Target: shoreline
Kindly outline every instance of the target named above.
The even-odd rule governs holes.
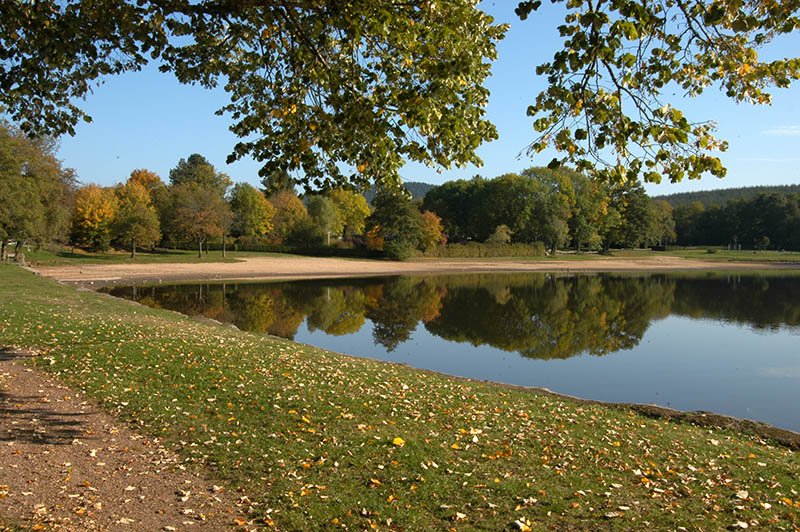
[[[103,265],[99,268],[80,266],[79,278],[68,278],[77,267],[48,267],[43,271],[34,271],[63,283],[94,291],[114,284],[213,281],[270,281],[403,275],[441,275],[463,273],[519,273],[530,272],[567,273],[646,273],[688,271],[717,271],[800,270],[800,265],[765,263],[714,263],[670,257],[635,259],[599,259],[584,261],[559,261],[555,262],[490,260],[390,262],[299,257],[279,258],[261,257],[236,263]],[[516,385],[500,382],[456,376],[427,369],[407,366],[417,371],[441,376],[458,381],[474,382],[569,400],[581,404],[628,409],[656,418],[685,421],[704,426],[733,429],[767,438],[794,449],[800,449],[800,433],[759,421],[705,411],[682,411],[655,404],[612,402],[583,398],[552,391],[546,388]],[[188,317],[197,321],[235,328],[234,325],[203,317]],[[165,267],[182,266],[178,271],[167,272],[148,278],[154,270]],[[107,275],[115,265],[119,277],[95,277],[102,269]],[[380,360],[343,353],[337,353],[345,357],[365,358],[391,364]],[[277,267],[272,271],[253,271],[267,265]],[[103,295],[131,304],[140,304],[108,294]],[[285,271],[293,265],[297,271],[293,274]],[[196,273],[200,269],[208,270],[202,274]],[[329,268],[339,266],[338,271]]]
[[[64,283],[95,288],[118,284],[155,284],[167,282],[313,279],[405,275],[429,275],[471,273],[513,273],[536,272],[565,273],[705,271],[800,270],[800,264],[787,263],[731,262],[713,262],[669,256],[636,258],[602,258],[579,260],[452,259],[422,260],[403,262],[306,257],[302,256],[263,257],[246,257],[238,262],[97,264],[34,267],[34,271]]]

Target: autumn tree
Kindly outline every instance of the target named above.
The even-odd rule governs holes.
[[[117,205],[112,224],[112,233],[114,238],[131,246],[131,259],[135,258],[136,249],[137,245],[145,247],[154,245],[160,240],[161,236],[158,217],[147,189],[139,180],[129,179],[125,185],[118,185],[115,189]]]
[[[246,183],[237,183],[232,189],[230,202],[233,215],[233,224],[232,231],[235,236],[258,237],[265,235],[272,230],[272,220],[275,215],[275,208],[266,198],[263,193]]]
[[[117,199],[113,189],[101,187],[96,185],[88,185],[78,189],[75,202],[75,209],[72,222],[72,239],[76,243],[94,250],[104,251],[109,248],[112,236],[112,226],[118,205]]]
[[[306,207],[293,190],[286,189],[269,197],[268,200],[275,209],[275,214],[273,218],[273,227],[271,234],[274,238],[285,242],[296,226],[308,218],[308,213]]]
[[[225,228],[225,220],[230,208],[216,189],[205,188],[195,183],[187,182],[172,186],[172,192],[176,228],[184,238],[195,240],[198,246],[198,257],[202,257],[202,244],[209,238],[218,238],[223,236]]]
[[[153,191],[163,188],[165,185],[158,174],[146,169],[135,169],[130,174],[127,183],[136,183],[146,189],[151,195]]]
[[[362,234],[364,231],[366,218],[370,215],[370,209],[365,197],[359,193],[347,190],[341,187],[338,187],[331,190],[328,194],[337,209],[338,215],[343,223],[343,233],[353,235]]]
[[[0,3],[3,30],[0,34],[0,102],[26,132],[73,133],[78,121],[91,119],[76,105],[103,76],[138,70],[153,60],[183,83],[225,88],[231,101],[218,112],[231,116],[231,130],[242,140],[234,146],[229,162],[249,155],[263,164],[260,174],[270,186],[275,176],[306,185],[381,182],[399,185],[398,169],[408,160],[439,167],[481,162],[474,150],[483,142],[498,137],[495,129],[485,118],[488,91],[483,85],[506,27],[497,25],[470,0],[415,0],[393,3],[358,0],[342,3],[283,0],[262,3],[173,1],[97,2],[89,0],[47,0],[36,2],[7,1]]]
[[[424,252],[444,243],[447,240],[443,233],[443,228],[441,222],[441,218],[431,211],[424,211],[420,216],[421,220],[420,225],[420,233],[419,246],[420,250]]]
[[[714,137],[715,123],[690,118],[664,98],[665,93],[681,92],[687,96],[696,96],[713,86],[738,103],[770,104],[769,87],[786,87],[800,76],[800,59],[792,57],[761,61],[757,51],[777,38],[795,32],[800,25],[797,1],[754,0],[750,2],[689,0],[656,0],[606,1],[573,0],[566,2],[564,24],[557,27],[565,45],[555,53],[552,60],[537,67],[537,74],[547,77],[547,85],[527,111],[534,119],[534,127],[540,135],[528,148],[531,155],[552,146],[564,155],[550,163],[554,166],[568,162],[603,179],[622,182],[642,177],[646,181],[659,183],[664,176],[672,182],[700,177],[705,171],[722,178],[726,171],[715,151],[727,149],[727,143]],[[523,20],[541,5],[541,0],[520,1],[516,11]]]

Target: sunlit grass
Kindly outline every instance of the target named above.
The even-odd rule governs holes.
[[[748,436],[644,417],[630,411],[577,403],[471,381],[456,380],[392,364],[341,355],[279,339],[201,323],[173,314],[69,288],[11,266],[0,265],[0,344],[40,349],[35,365],[88,392],[107,409],[149,433],[162,437],[190,463],[231,486],[242,488],[254,503],[253,519],[284,530],[678,530],[725,530],[740,523],[756,528],[792,530],[800,512],[800,461],[796,452]]]
[[[161,249],[154,251],[137,250],[135,258],[131,259],[130,250],[113,250],[106,252],[89,252],[77,248],[61,247],[57,248],[36,250],[32,248],[24,251],[26,262],[30,264],[48,266],[79,264],[130,264],[217,262],[235,262],[243,258],[257,256],[290,256],[285,254],[237,251],[228,250],[224,258],[221,250],[211,250],[200,258],[196,250],[171,250]]]

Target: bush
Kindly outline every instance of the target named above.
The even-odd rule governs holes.
[[[417,255],[417,251],[413,244],[406,240],[402,239],[395,239],[384,243],[383,249],[385,256],[394,260],[403,261],[411,259]]]
[[[476,258],[499,257],[540,257],[545,256],[545,248],[543,243],[539,242],[535,242],[531,244],[518,243],[508,244],[486,244],[471,242],[466,244],[448,244],[444,246],[438,246],[426,252],[425,256],[439,258]]]

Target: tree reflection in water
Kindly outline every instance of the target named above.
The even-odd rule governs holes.
[[[762,277],[751,275],[566,275],[542,274],[479,274],[427,277],[404,277],[264,283],[235,283],[113,288],[111,294],[138,301],[151,307],[165,308],[235,324],[240,329],[293,339],[304,319],[310,331],[321,330],[330,335],[345,335],[359,331],[370,320],[374,342],[390,352],[409,339],[420,323],[433,335],[452,341],[491,346],[538,359],[566,358],[585,353],[601,355],[637,346],[651,322],[673,314],[736,322],[762,328],[800,325],[800,277]]]

